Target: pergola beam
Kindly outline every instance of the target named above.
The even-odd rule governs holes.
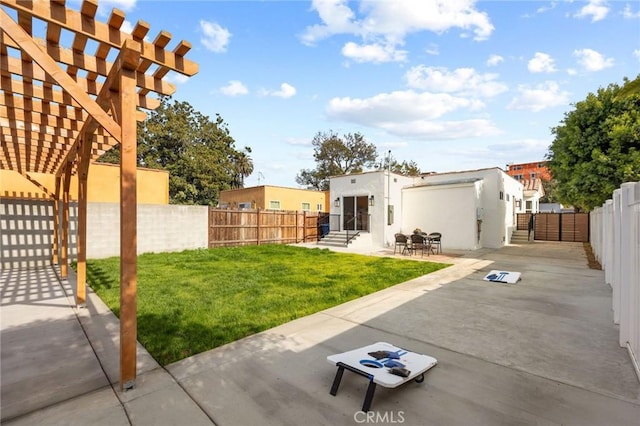
[[[128,39],[133,39],[132,35],[123,32],[106,24],[92,20],[89,25],[83,25],[88,22],[82,18],[82,14],[78,12],[53,3],[36,1],[32,2],[26,2],[18,0],[0,0],[0,2],[20,12],[29,14],[48,23],[53,23],[63,28],[118,49]],[[175,53],[162,50],[158,52],[153,44],[140,39],[142,46],[141,58],[158,65],[188,76],[192,76],[198,72],[197,64]]]
[[[27,54],[48,74],[53,78],[55,82],[71,95],[72,98],[79,104],[113,136],[119,135],[120,131],[118,124],[113,121],[110,116],[97,106],[87,93],[79,88],[74,80],[65,72],[58,65],[46,52],[42,51],[34,41],[30,35],[25,32],[22,28],[11,19],[3,9],[0,9],[0,19],[3,23],[3,30],[13,41],[19,45],[21,50]],[[44,4],[36,1],[33,5]]]

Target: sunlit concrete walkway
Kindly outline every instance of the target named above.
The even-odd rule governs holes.
[[[75,286],[73,274],[69,280],[59,280],[55,268],[1,270],[0,275],[1,304],[0,309],[0,362],[1,423],[24,425],[152,425],[175,424],[204,425],[213,423],[167,372],[158,365],[142,346],[138,345],[138,388],[124,393],[119,391],[119,323],[115,316],[93,292],[89,292],[86,308],[76,309],[72,290]]]
[[[59,316],[50,311],[65,311],[45,295],[27,301],[17,298],[19,289],[41,280],[2,275],[2,414],[12,424],[89,424],[179,425],[188,424],[249,425],[360,425],[364,417],[359,412],[368,382],[361,377],[346,372],[337,396],[328,394],[336,369],[326,361],[326,356],[381,340],[438,358],[439,364],[428,373],[423,384],[409,383],[398,389],[378,388],[371,408],[381,421],[411,425],[498,425],[502,424],[635,425],[640,417],[640,387],[626,350],[618,346],[618,327],[612,323],[611,290],[604,282],[603,272],[588,269],[582,243],[538,243],[442,256],[405,259],[449,261],[453,266],[210,351],[161,368],[141,349],[138,388],[123,395],[109,385],[117,380],[117,356],[110,348],[117,344],[117,319],[102,307],[79,310]],[[516,286],[486,282],[481,279],[491,268],[522,272],[522,279]],[[47,360],[55,358],[57,374],[47,373]],[[390,250],[375,250],[368,255],[393,256]],[[26,320],[20,312],[34,309],[39,313]],[[26,406],[32,392],[43,397]],[[64,397],[54,402],[51,395],[62,393]],[[82,343],[84,332],[92,344]],[[43,409],[33,409],[49,398]]]

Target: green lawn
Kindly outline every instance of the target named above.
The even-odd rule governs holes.
[[[358,255],[283,245],[261,245],[184,251],[179,253],[144,254],[138,257],[138,339],[158,362],[165,365],[255,333],[322,310],[445,267],[450,265],[399,259]],[[119,257],[87,261],[88,283],[117,316],[119,314]]]

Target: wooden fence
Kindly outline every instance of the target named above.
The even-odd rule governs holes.
[[[210,208],[208,223],[208,248],[224,246],[255,245],[274,243],[283,244],[318,241],[319,236],[319,220],[322,214],[317,212],[293,211],[252,210],[234,210]]]
[[[555,241],[582,242],[589,242],[589,213],[537,213],[534,218],[534,236],[536,240]]]

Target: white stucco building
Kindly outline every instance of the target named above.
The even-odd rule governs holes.
[[[516,213],[524,212],[523,199],[523,185],[498,167],[458,172],[430,174],[419,177],[408,177],[382,171],[332,177],[330,183],[332,230],[359,230],[372,246],[387,247],[394,245],[394,235],[398,232],[409,234],[418,227],[425,232],[441,232],[443,246],[454,249],[498,248],[507,243],[516,224]]]

